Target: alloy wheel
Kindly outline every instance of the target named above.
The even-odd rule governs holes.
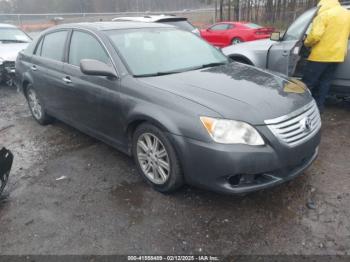
[[[36,94],[34,90],[32,89],[30,89],[27,95],[30,108],[34,116],[37,120],[41,119],[43,114],[42,109],[42,107],[39,100],[38,99]]]
[[[9,172],[5,173],[1,178],[0,176],[0,195],[2,194],[5,187],[7,183],[9,176]]]
[[[168,180],[170,175],[171,169],[169,157],[168,153],[162,142],[155,135],[148,133],[142,135],[138,138],[137,145],[137,158],[143,172],[148,179],[153,183],[159,185],[165,184]]]

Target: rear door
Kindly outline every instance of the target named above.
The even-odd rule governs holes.
[[[32,59],[32,70],[34,77],[34,86],[48,111],[54,115],[57,116],[61,115],[62,107],[62,95],[61,90],[63,83],[64,72],[63,71],[63,63],[64,53],[69,31],[67,30],[59,30],[45,35],[38,46],[35,54]]]
[[[64,75],[65,83],[64,87],[65,97],[65,109],[69,115],[69,120],[79,128],[82,128],[102,139],[115,142],[120,141],[122,131],[121,124],[121,110],[122,105],[119,92],[120,84],[119,79],[101,76],[94,76],[84,75],[79,68],[81,59],[93,59],[104,63],[114,68],[112,59],[102,41],[95,35],[89,32],[82,30],[74,30],[72,33],[67,60],[64,66]]]
[[[288,29],[284,35],[282,40],[274,44],[270,49],[268,53],[268,57],[267,68],[273,71],[276,71],[284,74],[288,76],[293,76],[295,72],[297,65],[300,60],[303,48],[304,37],[309,27],[317,13],[318,9],[317,8],[313,8],[300,16]]]

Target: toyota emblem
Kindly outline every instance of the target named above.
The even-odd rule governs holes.
[[[312,122],[310,118],[308,117],[303,119],[300,122],[301,128],[303,132],[307,133],[311,131],[312,129]]]

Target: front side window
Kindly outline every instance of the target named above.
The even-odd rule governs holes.
[[[148,29],[118,30],[105,31],[113,44],[128,65],[134,76],[160,75],[166,73],[174,73],[187,71],[197,69],[209,64],[227,63],[228,59],[218,50],[193,34],[185,31],[174,29]]]
[[[288,29],[284,36],[283,40],[287,41],[296,40],[301,40],[307,28],[311,23],[314,16],[317,10],[318,9],[311,9],[300,16]]]
[[[217,24],[219,25],[215,25],[209,29],[212,31],[222,31],[227,30],[229,29],[229,25],[227,24]]]
[[[98,40],[91,35],[90,34],[78,31],[74,31],[72,37],[70,46],[69,59],[69,64],[76,65],[74,66],[79,66],[82,59],[92,59],[97,60],[104,63],[109,64],[110,61],[108,56],[104,49],[101,45]]]
[[[22,31],[17,28],[1,28],[0,31],[0,41],[3,42],[10,42],[27,43],[31,42],[31,40],[28,35],[27,35]]]
[[[46,35],[43,41],[41,49],[41,56],[50,59],[58,61],[63,61],[65,46],[68,34],[68,31],[57,31],[59,32],[50,33]]]

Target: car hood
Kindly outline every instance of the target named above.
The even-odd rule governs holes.
[[[275,42],[270,40],[271,39],[264,39],[262,40],[261,40],[246,42],[235,45],[232,45],[228,47],[222,49],[222,51],[225,55],[229,55],[236,51],[237,50],[242,50],[246,51],[250,50],[259,51],[265,51],[269,49]]]
[[[1,58],[6,61],[16,61],[16,59],[18,55],[18,53],[27,47],[29,43],[1,43],[0,46],[0,58]]]
[[[231,63],[231,64],[199,70],[157,77],[141,78],[138,79],[144,83],[170,92],[182,97],[189,99],[210,109],[221,115],[223,118],[243,121],[255,125],[263,125],[265,120],[273,119],[290,113],[309,103],[312,99],[310,93],[304,85],[299,85],[282,77],[260,69],[238,63]]]

